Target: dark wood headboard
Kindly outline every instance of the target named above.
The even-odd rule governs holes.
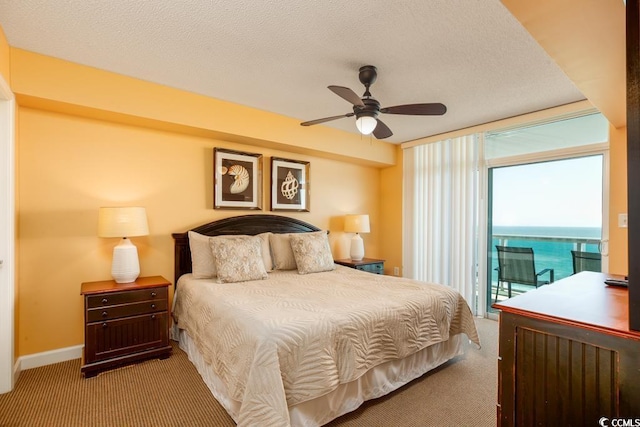
[[[228,235],[256,235],[264,232],[283,233],[294,233],[320,231],[319,228],[303,221],[288,217],[276,215],[261,214],[237,216],[223,219],[202,225],[190,230],[207,236]],[[187,231],[182,233],[173,233],[172,236],[175,240],[174,255],[174,284],[177,284],[178,279],[181,275],[192,272],[191,256]]]

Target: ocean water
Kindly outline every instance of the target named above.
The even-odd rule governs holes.
[[[554,268],[555,281],[570,276],[573,272],[571,250],[575,249],[575,243],[567,242],[558,242],[534,240],[521,237],[522,236],[555,237],[593,239],[601,239],[601,227],[551,227],[519,226],[515,227],[509,226],[493,226],[492,235],[508,235],[515,236],[508,239],[508,246],[517,246],[532,247],[534,252],[536,272],[548,268]],[[500,243],[498,239],[493,238],[491,248],[491,259],[492,283],[497,282],[497,273],[495,269],[498,265],[495,246]],[[591,252],[598,252],[598,244],[587,244],[583,250]],[[548,273],[540,277],[548,281]]]

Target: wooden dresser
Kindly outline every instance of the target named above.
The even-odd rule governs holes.
[[[630,331],[628,324],[628,289],[606,286],[603,282],[608,275],[603,273],[583,272],[494,305],[501,310],[498,367],[498,426],[597,426],[603,417],[609,419],[620,417],[640,419],[640,332]]]
[[[168,328],[169,324],[168,289],[170,282],[160,276],[142,277],[131,283],[119,284],[112,280],[82,283],[81,293],[84,297],[85,337],[84,358],[81,370],[85,377],[91,377],[106,369],[155,357],[164,358],[171,356],[172,348],[169,344]]]

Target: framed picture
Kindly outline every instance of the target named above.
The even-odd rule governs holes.
[[[271,211],[309,211],[309,178],[310,164],[308,162],[271,157]]]
[[[262,201],[262,154],[257,154],[214,148],[214,209],[261,209]]]

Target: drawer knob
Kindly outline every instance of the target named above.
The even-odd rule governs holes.
[[[155,319],[156,318],[155,314],[151,316],[151,319]]]
[[[103,298],[102,301],[103,304],[106,304],[108,302],[107,298]]]
[[[155,304],[151,304],[151,308],[154,309],[156,308],[156,305]]]
[[[156,292],[152,292],[151,295],[151,297],[156,297],[157,293],[156,295]]]
[[[107,317],[108,315],[109,314],[105,311],[102,312],[102,317]]]
[[[105,321],[102,325],[103,328],[106,328],[107,327],[107,323]]]

